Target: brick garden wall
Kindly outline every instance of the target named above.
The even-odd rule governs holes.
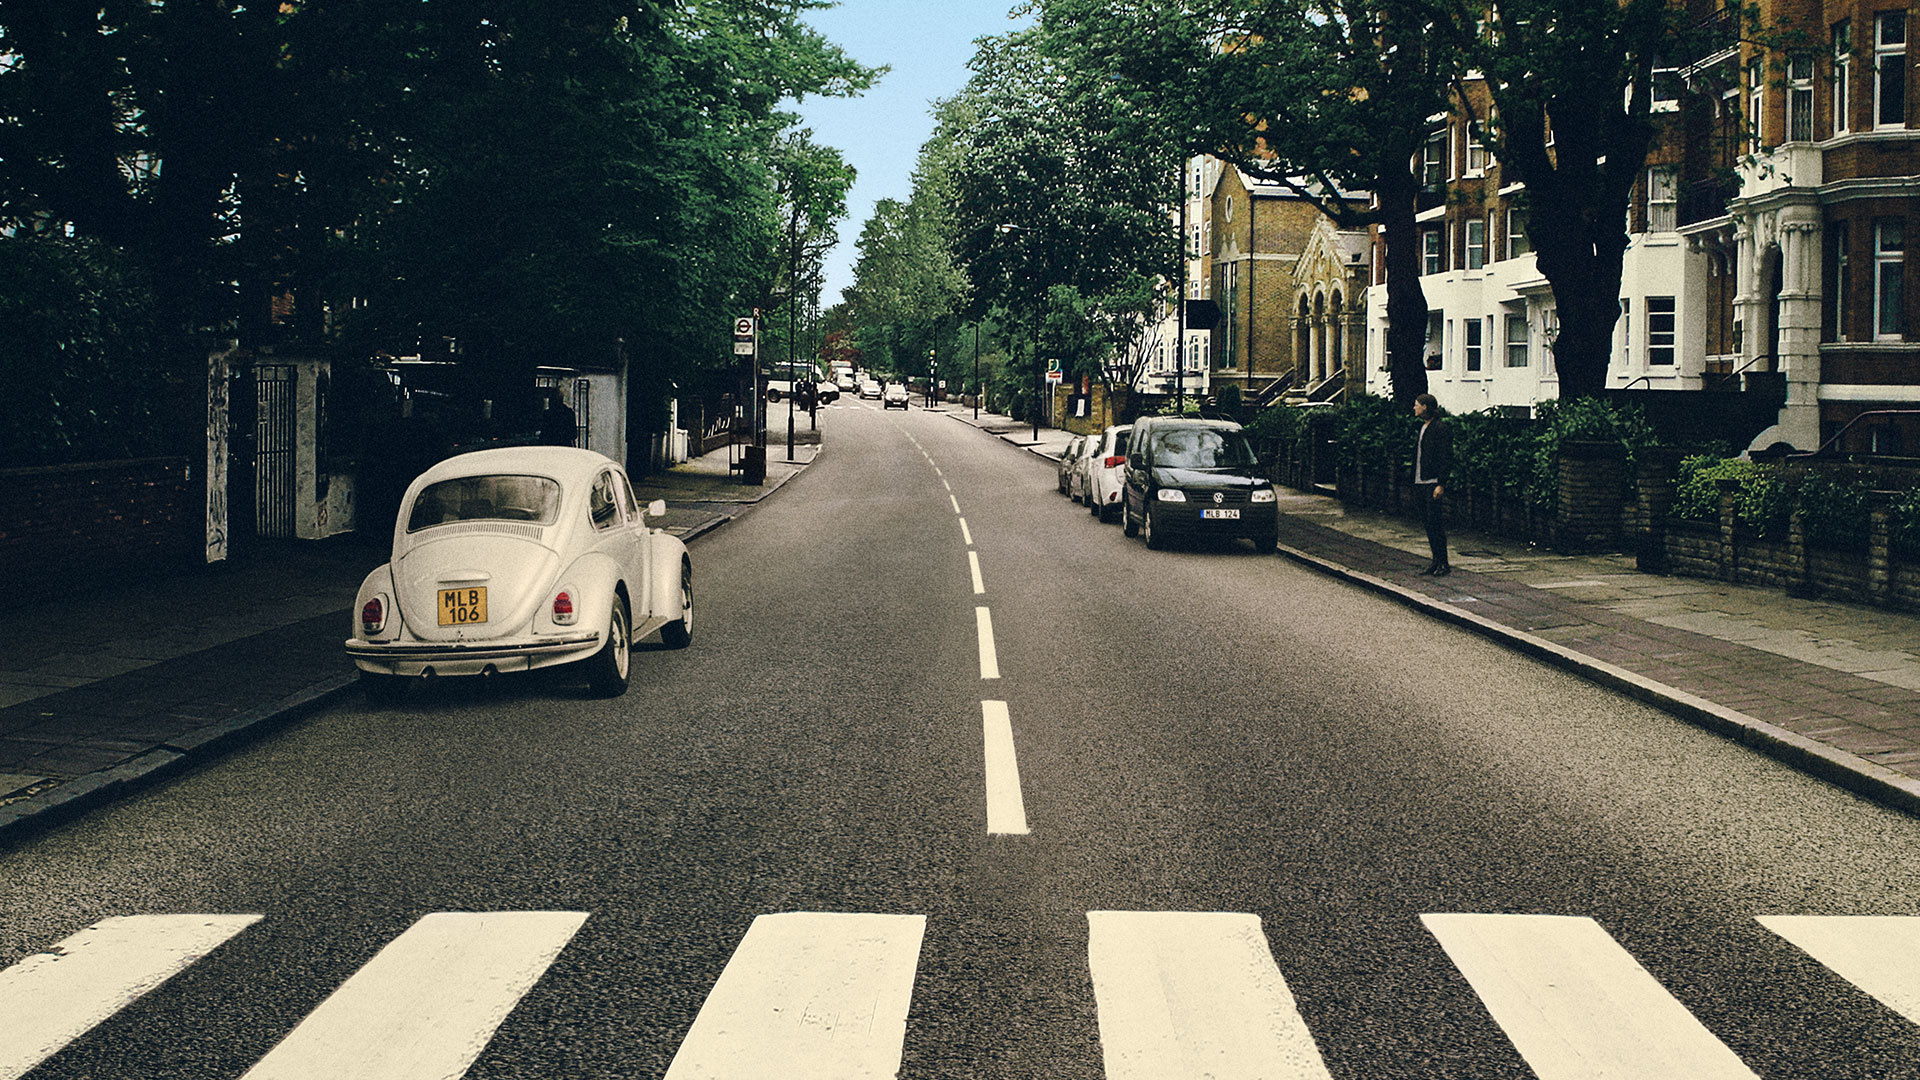
[[[194,485],[187,459],[167,457],[30,468],[0,469],[0,598],[0,606],[41,599],[76,584],[130,579],[157,566],[172,567],[196,564],[204,558],[205,492]]]

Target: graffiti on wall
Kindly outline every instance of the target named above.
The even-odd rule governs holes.
[[[212,563],[224,561],[229,555],[228,472],[229,466],[229,424],[231,351],[209,354],[207,392],[207,453],[205,479],[207,496],[206,513],[205,562]]]

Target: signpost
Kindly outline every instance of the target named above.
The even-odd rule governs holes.
[[[745,358],[746,376],[746,387],[739,400],[747,405],[750,423],[755,437],[743,450],[739,466],[743,484],[764,485],[766,472],[765,449],[759,438],[764,425],[760,417],[761,401],[759,377],[757,320],[757,315],[736,318],[733,323],[733,355]]]

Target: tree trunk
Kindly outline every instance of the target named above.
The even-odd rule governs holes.
[[[1386,241],[1384,258],[1388,323],[1386,341],[1392,400],[1397,404],[1410,407],[1414,397],[1429,390],[1424,355],[1429,310],[1421,283],[1420,251],[1416,223],[1418,186],[1411,171],[1402,176],[1398,172],[1379,178],[1376,189]]]
[[[1620,224],[1622,214],[1614,213],[1613,199],[1592,198],[1588,206],[1569,206],[1551,219],[1562,222],[1585,222],[1587,227],[1528,230],[1536,238],[1537,266],[1553,287],[1560,330],[1552,346],[1561,400],[1596,396],[1604,390],[1612,353],[1613,328],[1620,315],[1619,296],[1627,236]]]

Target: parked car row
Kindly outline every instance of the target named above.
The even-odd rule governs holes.
[[[1250,539],[1258,551],[1272,552],[1278,544],[1277,491],[1265,476],[1241,426],[1233,422],[1172,417],[1146,417],[1131,425],[1119,425],[1071,440],[1059,463],[1059,490],[1103,521],[1120,520],[1125,536],[1140,536],[1150,548],[1159,549],[1178,539]]]

